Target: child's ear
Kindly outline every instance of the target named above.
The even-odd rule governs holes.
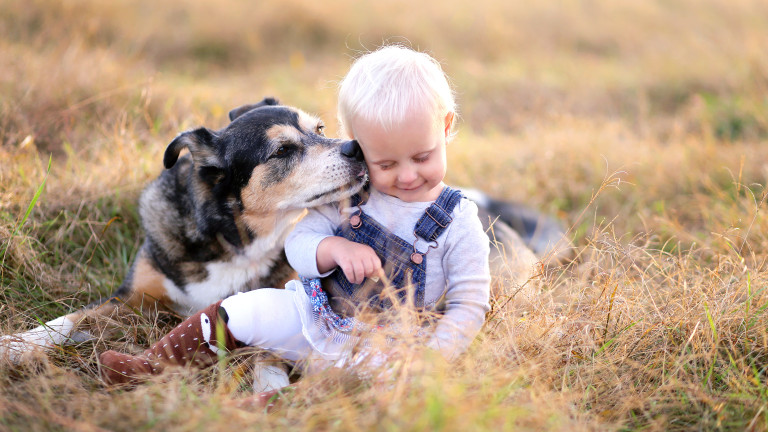
[[[447,138],[450,134],[451,129],[455,118],[455,116],[454,112],[448,112],[445,117],[444,124],[445,122],[445,126],[444,133]]]

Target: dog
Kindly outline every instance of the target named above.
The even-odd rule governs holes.
[[[281,287],[296,275],[288,263],[283,248],[285,237],[309,207],[345,200],[361,190],[367,181],[367,172],[361,151],[355,141],[324,137],[322,121],[296,108],[281,105],[275,98],[266,98],[261,102],[236,108],[229,113],[231,123],[217,131],[202,127],[181,133],[167,146],[163,161],[166,170],[143,191],[138,205],[145,238],[123,282],[106,301],[93,304],[28,331],[2,337],[0,341],[0,356],[17,362],[32,351],[69,343],[77,343],[94,337],[83,323],[87,314],[110,315],[123,305],[142,310],[161,308],[186,316],[230,295],[262,287]],[[482,219],[497,244],[496,253],[513,254],[520,270],[515,272],[521,281],[529,277],[532,265],[564,239],[564,233],[557,222],[523,206],[491,199],[479,192],[467,192],[479,204]],[[184,148],[190,153],[179,157]]]
[[[203,127],[179,134],[167,147],[163,160],[166,170],[142,192],[138,209],[146,236],[123,282],[109,299],[58,318],[32,330],[4,338],[0,343],[0,355],[17,362],[29,350],[89,339],[92,335],[78,326],[87,313],[110,314],[121,305],[144,310],[160,307],[186,316],[214,302],[236,293],[262,287],[282,287],[294,274],[282,250],[285,237],[309,207],[342,200],[358,192],[366,182],[367,170],[356,142],[325,137],[322,121],[297,109],[281,105],[271,97],[256,104],[243,106],[229,112],[231,123],[217,132]],[[189,154],[179,158],[182,149],[189,149]]]

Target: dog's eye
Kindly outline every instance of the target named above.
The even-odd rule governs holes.
[[[325,126],[326,125],[320,124],[316,127],[316,133],[319,135],[324,136],[324,132]]]
[[[286,156],[289,152],[289,148],[288,147],[283,145],[279,147],[275,150],[271,156],[272,157],[282,157]]]

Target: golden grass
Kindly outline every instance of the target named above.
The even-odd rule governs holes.
[[[755,0],[564,2],[346,2],[198,2],[0,0],[0,253],[0,329],[3,334],[23,330],[109,293],[117,286],[140,242],[135,200],[142,187],[160,172],[163,148],[181,129],[224,126],[228,109],[271,95],[323,117],[334,135],[335,85],[357,52],[386,40],[407,42],[441,59],[456,86],[461,112],[460,134],[449,150],[449,182],[477,187],[497,196],[522,201],[563,219],[577,247],[578,262],[540,274],[529,282],[530,296],[499,297],[485,329],[467,354],[451,366],[417,350],[394,385],[381,387],[342,371],[306,377],[275,414],[238,408],[235,403],[249,388],[237,380],[238,366],[162,378],[129,392],[104,388],[95,375],[95,353],[110,348],[134,351],[156,339],[176,321],[172,316],[128,316],[119,335],[61,350],[23,366],[0,365],[0,430],[183,430],[249,428],[332,430],[763,430],[768,424],[767,333],[768,223],[764,215],[768,172],[768,58],[768,5]],[[18,225],[46,173],[50,153],[54,159],[41,197],[23,227]]]

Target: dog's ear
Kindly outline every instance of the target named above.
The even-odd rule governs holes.
[[[270,97],[266,97],[261,102],[254,104],[250,104],[239,107],[234,109],[229,112],[229,117],[230,121],[234,121],[234,120],[250,110],[264,106],[270,106],[279,105],[279,101],[277,99]]]
[[[203,127],[197,129],[179,134],[168,146],[165,152],[163,161],[164,165],[167,169],[172,168],[178,159],[180,153],[183,148],[188,148],[196,165],[201,167],[220,168],[222,167],[218,154],[215,147],[215,136],[213,132]]]

